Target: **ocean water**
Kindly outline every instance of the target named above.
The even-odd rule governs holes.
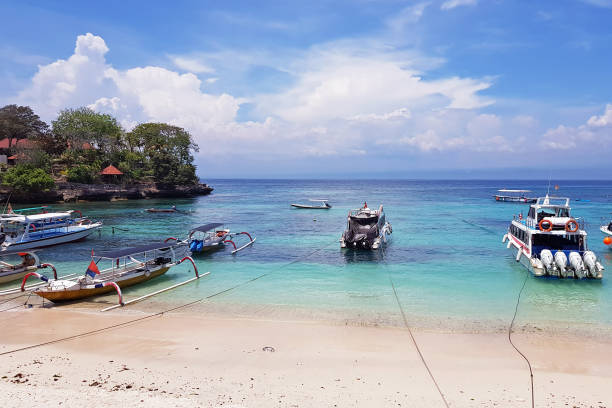
[[[172,236],[184,238],[191,227],[210,222],[223,222],[235,232],[247,231],[257,237],[256,243],[235,255],[228,249],[195,258],[200,272],[211,271],[210,275],[198,281],[131,306],[132,310],[153,311],[203,298],[237,285],[235,289],[190,307],[190,311],[201,313],[228,313],[249,316],[343,321],[368,325],[399,325],[401,316],[391,285],[392,281],[411,324],[432,328],[478,330],[501,329],[511,319],[519,291],[528,272],[514,260],[514,255],[501,241],[512,215],[527,211],[527,205],[495,202],[491,196],[500,188],[528,188],[540,196],[546,193],[547,181],[447,181],[207,180],[215,189],[212,195],[191,199],[126,201],[54,205],[55,209],[79,208],[86,216],[105,222],[102,231],[81,242],[43,249],[39,253],[41,260],[55,264],[60,274],[85,272],[92,251],[138,245]],[[612,182],[590,181],[555,181],[559,188],[554,194],[572,198],[573,216],[585,218],[589,245],[606,268],[603,281],[563,280],[528,276],[519,311],[519,324],[612,334],[612,251],[603,244],[599,225],[612,217]],[[339,239],[345,227],[348,209],[360,207],[366,200],[372,209],[383,203],[387,218],[393,227],[392,241],[382,252],[361,252],[340,249]],[[124,291],[124,298],[130,299],[193,277],[192,268],[186,263],[173,268],[164,276]],[[289,207],[291,202],[304,202],[309,198],[328,198],[333,206],[331,210],[300,210]],[[114,296],[105,296],[82,303],[60,307],[101,307],[116,301]],[[185,214],[153,214],[143,211],[150,207],[167,207],[174,204]]]

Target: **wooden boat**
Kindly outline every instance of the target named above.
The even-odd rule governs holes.
[[[330,200],[324,199],[309,199],[308,201],[312,202],[316,202],[321,203],[317,205],[301,204],[291,204],[292,207],[302,209],[330,209],[333,207],[327,202]]]
[[[230,244],[233,246],[232,255],[251,245],[256,241],[256,238],[251,236],[248,232],[231,233],[229,228],[225,228],[223,223],[209,223],[193,228],[189,233],[187,239],[181,241],[174,238],[168,238],[176,240],[178,244],[186,245],[192,254],[204,253],[219,249],[225,248],[226,244]],[[235,244],[234,239],[241,235],[247,235],[250,241],[239,247]]]
[[[18,256],[22,258],[22,262],[18,264],[12,264],[3,260],[0,260],[0,284],[22,279],[27,273],[38,270],[40,267],[40,260],[34,251],[21,252],[11,251],[0,251],[0,258],[7,258],[11,256]]]
[[[107,252],[102,252],[97,255],[92,254],[92,259],[84,275],[73,279],[48,279],[35,272],[28,273],[23,279],[21,290],[23,291],[27,280],[31,275],[39,278],[47,283],[34,289],[34,293],[53,302],[71,301],[104,294],[115,291],[119,294],[120,304],[123,304],[121,289],[147,281],[164,274],[172,267],[181,263],[186,260],[191,261],[195,270],[196,280],[199,276],[196,265],[190,257],[185,257],[180,260],[176,260],[175,251],[177,244],[170,244],[166,242],[158,242],[147,245]],[[102,260],[111,261],[111,267],[100,271],[97,266]],[[136,259],[137,255],[140,259]]]

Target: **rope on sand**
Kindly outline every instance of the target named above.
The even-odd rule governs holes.
[[[522,293],[526,285],[529,274],[527,271],[520,291],[519,292],[515,309],[513,318],[509,327],[508,332],[508,340],[512,346],[523,359],[527,362],[529,369],[530,373],[531,391],[531,404],[532,408],[535,406],[534,399],[534,393],[533,372],[531,364],[529,360],[517,347],[512,341],[511,336],[512,330],[517,314]]]
[[[322,247],[277,268],[235,285],[231,287],[217,292],[202,298],[159,312],[137,318],[124,322],[115,324],[101,328],[88,331],[69,336],[11,350],[0,353],[0,357],[18,352],[32,349],[61,342],[99,333],[112,329],[126,326],[169,313],[208,300],[236,289],[258,280],[264,277],[279,271],[319,252],[331,245],[331,243]],[[337,239],[332,242],[337,243]]]
[[[445,396],[437,382],[422,353],[415,338],[409,325],[405,313],[398,296],[395,286],[389,272],[389,280],[396,300],[402,316],[403,322],[408,331],[409,334],[418,354],[430,377],[434,384],[445,406],[449,408],[449,404]]]

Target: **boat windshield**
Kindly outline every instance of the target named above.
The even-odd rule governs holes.
[[[550,207],[548,208],[542,208],[538,209],[537,214],[537,220],[538,222],[542,219],[550,217],[570,217],[569,208],[561,207]]]

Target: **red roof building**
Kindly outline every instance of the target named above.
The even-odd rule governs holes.
[[[110,165],[104,169],[100,172],[100,175],[123,175],[123,173],[114,166],[112,165]]]
[[[29,140],[27,139],[18,139],[14,138],[13,137],[11,146],[14,147],[30,148],[33,147],[33,143]],[[1,140],[0,141],[0,149],[8,149],[9,147],[9,138],[5,138]]]

